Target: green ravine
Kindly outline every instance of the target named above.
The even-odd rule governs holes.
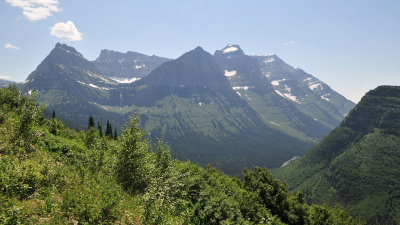
[[[301,193],[290,193],[282,183],[272,177],[267,169],[244,170],[243,181],[230,177],[210,166],[203,168],[195,164],[172,159],[168,147],[161,141],[151,144],[146,132],[140,128],[139,119],[133,116],[117,139],[102,135],[96,127],[90,127],[85,131],[75,132],[57,119],[57,112],[52,113],[52,119],[43,118],[43,108],[36,106],[35,96],[21,95],[15,86],[0,89],[0,224],[311,224],[364,224],[354,219],[341,209],[318,205],[308,205]],[[91,118],[89,124],[97,124]]]
[[[272,171],[273,175],[282,180],[288,182],[289,189],[302,191],[309,203],[326,204],[330,206],[339,205],[343,207],[352,215],[366,220],[368,224],[400,224],[400,105],[400,87],[394,86],[381,86],[367,93],[358,104],[343,121],[339,127],[334,129],[325,139],[311,149],[307,155],[293,162],[287,166]]]

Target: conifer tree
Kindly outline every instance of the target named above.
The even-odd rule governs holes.
[[[101,123],[98,121],[98,125],[97,125],[100,137],[101,136],[103,136],[103,132]]]
[[[56,118],[56,114],[54,108],[52,114],[52,119],[55,119]]]
[[[90,128],[94,128],[95,124],[94,126],[94,120],[93,116],[89,116],[88,123],[88,130]]]
[[[111,139],[113,137],[112,126],[110,122],[109,127],[109,135],[108,135]]]
[[[114,140],[117,140],[118,136],[117,132],[117,128],[115,126],[114,131]]]
[[[110,138],[112,138],[113,134],[112,133],[112,127],[111,123],[107,120],[107,121],[106,136]]]

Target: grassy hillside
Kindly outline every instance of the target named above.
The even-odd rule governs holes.
[[[303,191],[307,200],[311,203],[334,205],[338,204],[343,206],[353,215],[365,219],[370,224],[396,224],[400,223],[400,114],[400,87],[383,86],[367,93],[356,107],[350,113],[348,117],[321,142],[317,145],[304,157],[285,167],[273,171],[274,175],[282,180],[287,181],[290,189]]]
[[[41,107],[36,106],[35,98],[20,96],[16,87],[12,86],[6,89],[0,89],[0,223],[5,224],[360,224],[341,210],[316,205],[308,206],[300,193],[294,194],[289,193],[283,184],[274,179],[266,169],[257,168],[253,171],[245,170],[243,182],[235,178],[231,178],[211,167],[202,168],[189,162],[183,162],[172,160],[167,146],[160,141],[153,147],[140,127],[138,119],[133,117],[117,141],[100,135],[99,131],[92,126],[85,132],[74,132],[56,119],[44,119]]]

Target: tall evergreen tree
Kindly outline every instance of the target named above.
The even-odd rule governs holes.
[[[110,138],[112,138],[112,127],[111,123],[107,120],[107,121],[106,136]]]
[[[109,135],[107,135],[111,138],[113,138],[113,135],[112,126],[110,122],[109,127]]]
[[[54,108],[52,114],[52,119],[55,119],[56,118],[56,114]]]
[[[88,130],[90,128],[94,128],[95,124],[94,125],[94,120],[93,116],[89,116],[88,123]]]
[[[114,131],[114,140],[117,140],[118,136],[117,132],[117,128],[115,126]]]
[[[100,121],[98,121],[98,125],[97,125],[100,137],[101,136],[103,136],[102,123],[101,125]]]

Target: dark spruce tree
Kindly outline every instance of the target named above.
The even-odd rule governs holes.
[[[98,121],[98,125],[97,125],[100,137],[101,136],[103,136],[102,124]]]
[[[110,138],[112,138],[112,127],[111,123],[107,120],[107,124],[106,131],[105,135]]]
[[[55,119],[56,117],[55,109],[54,111],[53,109],[52,115],[52,119]]]
[[[115,126],[114,131],[114,140],[117,140],[118,138],[117,129]]]
[[[95,124],[94,126],[94,120],[93,116],[89,116],[88,123],[88,130],[90,128],[94,128]]]

